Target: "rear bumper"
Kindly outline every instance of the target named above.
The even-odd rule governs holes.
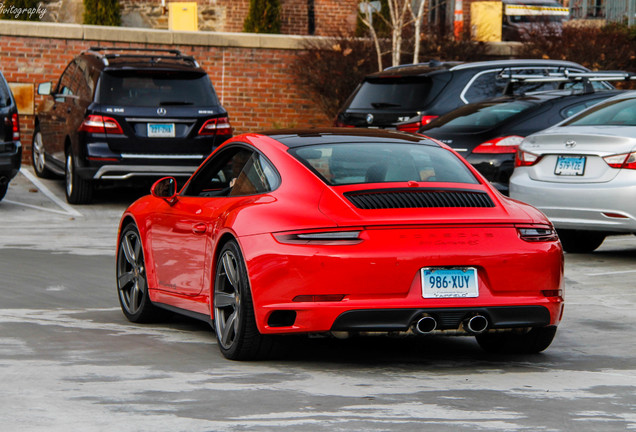
[[[0,143],[0,177],[5,177],[9,180],[16,176],[21,166],[22,146],[20,142]]]
[[[487,317],[489,324],[489,329],[501,329],[525,327],[541,327],[551,325],[551,315],[550,308],[543,306],[509,306],[507,307],[440,308],[358,310],[345,312],[337,318],[332,327],[331,331],[361,331],[365,332],[382,331],[405,331],[412,327],[417,320],[425,315],[435,318],[438,330],[454,330],[459,329],[464,321],[476,315]]]
[[[510,193],[511,197],[532,205],[540,210],[549,218],[556,228],[563,229],[589,230],[622,233],[629,233],[636,232],[636,181],[636,176],[630,176],[629,181],[621,181],[622,173],[618,175],[614,181],[601,183],[567,183],[541,182],[530,179],[523,169],[519,169],[512,175],[510,183]]]
[[[189,177],[198,167],[198,165],[194,166],[146,165],[131,165],[121,164],[119,165],[104,165],[100,167],[89,167],[77,168],[77,172],[82,178],[92,180],[127,180],[136,177],[161,177],[165,176],[184,177]]]

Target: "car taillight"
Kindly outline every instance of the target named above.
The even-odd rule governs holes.
[[[279,242],[289,244],[312,244],[316,243],[321,244],[356,244],[362,241],[360,236],[362,232],[361,230],[338,230],[336,231],[317,231],[288,233],[281,233],[273,235]]]
[[[12,140],[15,141],[19,141],[20,139],[20,132],[19,117],[17,113],[13,113],[10,118],[12,133]]]
[[[232,128],[229,121],[229,117],[221,117],[207,120],[200,129],[198,133],[200,135],[228,135],[232,134]]]
[[[83,122],[80,126],[78,130],[79,131],[90,133],[113,134],[123,134],[121,127],[117,121],[113,118],[105,116],[99,115],[89,115]]]
[[[422,116],[416,121],[396,125],[397,130],[405,132],[409,132],[414,133],[418,132],[421,126],[426,125],[438,117],[439,116],[430,115],[432,116]]]
[[[554,241],[558,240],[558,236],[555,229],[553,227],[546,225],[530,225],[526,226],[517,226],[517,231],[521,239],[528,242],[543,242]]]
[[[516,153],[519,145],[522,141],[524,137],[518,136],[506,136],[492,139],[481,144],[474,149],[473,149],[472,153],[492,153],[501,154],[512,153]]]
[[[622,169],[636,169],[636,152],[622,154],[607,156],[603,158],[608,165],[613,168]]]
[[[528,152],[518,149],[515,160],[515,167],[531,166],[537,163],[541,158],[541,156]]]

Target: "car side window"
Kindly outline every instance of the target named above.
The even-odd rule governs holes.
[[[261,154],[243,147],[235,147],[224,150],[209,161],[193,178],[183,194],[187,196],[211,197],[243,196],[269,192],[279,186],[280,181],[274,168]]]
[[[57,89],[57,94],[66,95],[73,95],[77,94],[77,90],[79,86],[79,82],[80,78],[77,72],[78,68],[76,62],[72,61],[67,67],[60,78]]]

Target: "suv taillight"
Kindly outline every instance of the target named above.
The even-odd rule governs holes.
[[[515,167],[531,166],[537,163],[541,158],[541,156],[531,153],[523,151],[520,148],[517,152],[515,160]]]
[[[12,140],[15,141],[19,141],[20,139],[20,132],[19,117],[17,113],[13,113],[10,118],[10,123],[12,131]]]
[[[636,169],[636,152],[614,155],[603,157],[605,161],[610,167],[620,169]]]
[[[78,130],[79,131],[90,133],[113,134],[123,134],[121,127],[117,121],[113,118],[100,115],[89,115],[83,122],[80,126]]]
[[[524,138],[520,136],[506,136],[492,139],[481,144],[474,149],[473,149],[472,153],[488,153],[493,154],[516,153],[519,145]]]
[[[429,116],[422,116],[417,118],[417,120],[412,122],[399,124],[396,125],[397,130],[405,132],[417,133],[422,125],[427,125],[439,116],[431,115]]]
[[[228,135],[232,134],[232,128],[229,121],[229,117],[221,117],[207,120],[200,129],[198,133],[200,135]]]

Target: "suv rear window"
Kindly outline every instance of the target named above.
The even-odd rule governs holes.
[[[0,107],[5,107],[10,105],[11,103],[9,94],[9,90],[5,84],[1,76],[0,79]]]
[[[177,105],[214,106],[220,105],[207,75],[198,73],[137,71],[127,71],[123,73],[111,72],[104,73],[100,79],[98,93],[95,101],[104,105],[127,106],[131,105],[135,106],[150,107]]]
[[[429,145],[382,143],[350,143],[346,144],[331,144],[307,146],[291,149],[290,153],[323,179],[328,185],[339,185],[390,182],[405,182],[409,181],[426,182],[444,182],[476,184],[477,180],[467,167],[454,155],[446,149]]]
[[[389,109],[394,108],[402,110],[410,110],[417,109],[422,106],[422,101],[426,99],[431,90],[432,82],[430,78],[416,77],[398,77],[394,78],[370,79],[365,80],[351,102],[348,108],[355,109]]]

